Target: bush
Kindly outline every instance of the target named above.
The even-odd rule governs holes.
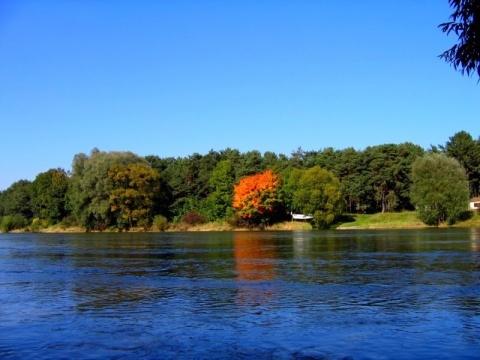
[[[21,215],[17,214],[15,215],[8,215],[2,218],[2,220],[0,226],[0,230],[4,232],[9,232],[13,230],[21,229],[26,227],[28,223],[27,219],[26,219]]]
[[[48,221],[43,219],[35,218],[34,220],[33,218],[31,225],[29,226],[29,230],[35,232],[48,227],[49,225]]]
[[[168,222],[167,218],[161,215],[156,215],[153,220],[153,228],[159,231],[165,231],[168,227]]]
[[[151,223],[151,219],[145,218],[141,218],[143,219],[138,220],[137,225],[145,230],[146,230],[150,227]]]
[[[187,213],[182,217],[181,221],[190,226],[193,226],[203,224],[206,222],[204,217],[196,212],[192,211]]]
[[[75,216],[73,215],[67,215],[69,216],[64,217],[61,222],[62,225],[67,228],[73,227],[77,227],[78,226],[78,222]]]

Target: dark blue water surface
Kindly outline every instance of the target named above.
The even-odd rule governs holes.
[[[0,234],[0,359],[229,359],[459,359],[480,358],[480,229],[435,229],[407,231],[239,232],[93,234]]]

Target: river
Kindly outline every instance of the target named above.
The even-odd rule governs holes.
[[[0,234],[0,359],[338,359],[480,359],[480,229],[454,229],[418,230],[250,232],[42,234]]]

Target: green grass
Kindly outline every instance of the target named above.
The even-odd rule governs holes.
[[[364,229],[387,228],[421,228],[427,226],[417,219],[415,212],[403,211],[405,212],[391,213],[363,214],[351,214],[350,216],[352,221],[342,222],[336,229],[351,229],[360,228]]]
[[[377,229],[398,228],[396,229],[405,228],[424,228],[429,227],[417,219],[417,214],[413,211],[403,211],[405,212],[391,213],[363,214],[349,214],[350,220],[343,221],[335,228],[340,229]],[[480,227],[480,214],[476,212],[471,212],[472,217],[465,221],[460,222],[454,225],[456,227]],[[447,224],[443,224],[439,225],[444,228]]]

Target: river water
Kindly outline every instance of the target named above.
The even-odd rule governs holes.
[[[229,232],[179,233],[77,234],[0,234],[0,359],[426,359],[480,359],[480,229],[430,229],[426,230],[383,231]]]

